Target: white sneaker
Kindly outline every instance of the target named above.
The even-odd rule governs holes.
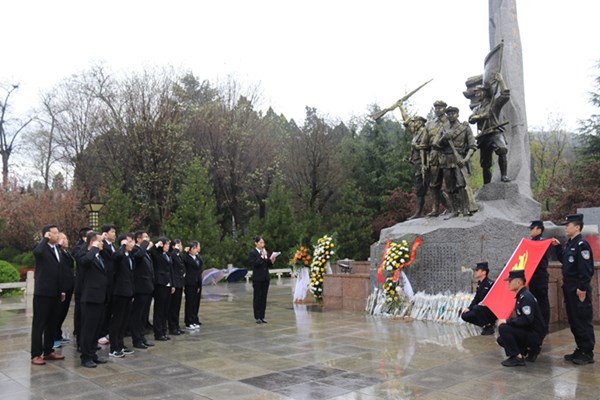
[[[194,324],[190,324],[192,325],[186,325],[186,329],[188,330],[192,330],[196,329],[196,325]]]
[[[105,345],[109,343],[109,337],[108,335],[104,337],[103,337],[98,340],[98,343],[101,345]]]
[[[199,329],[200,327],[201,326],[197,324],[193,324],[194,329]]]

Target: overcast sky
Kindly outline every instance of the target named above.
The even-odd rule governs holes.
[[[413,98],[413,111],[426,116],[434,100],[441,98],[463,110],[462,119],[467,118],[468,102],[462,95],[465,78],[482,73],[484,57],[489,50],[488,27],[488,2],[484,0],[327,1],[323,0],[283,1],[279,0],[157,1],[106,0],[101,2],[54,0],[4,0],[2,7],[2,61],[0,65],[0,82],[20,82],[21,88],[14,98],[19,111],[36,105],[39,94],[69,75],[87,68],[94,62],[103,61],[110,69],[128,71],[150,66],[173,66],[191,71],[202,80],[207,79],[214,83],[225,81],[230,74],[248,86],[259,85],[262,96],[261,107],[270,106],[287,117],[302,121],[306,106],[316,107],[321,114],[344,121],[367,113],[369,104],[388,106],[409,90],[430,79],[435,79]],[[595,111],[588,103],[588,91],[592,90],[593,78],[600,73],[595,67],[600,55],[598,40],[600,36],[600,0],[526,0],[518,3],[518,14],[524,58],[526,103],[529,129],[546,126],[549,114],[564,118],[568,129],[576,128],[577,119],[585,119]]]

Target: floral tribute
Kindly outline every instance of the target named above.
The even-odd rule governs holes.
[[[297,271],[304,267],[308,268],[310,265],[311,256],[310,256],[308,247],[302,246],[298,246],[295,251],[293,257],[290,261],[289,264],[293,269]]]
[[[335,245],[331,236],[326,235],[318,239],[317,244],[314,248],[313,257],[310,269],[310,290],[318,301],[322,301],[323,287],[323,275],[327,269],[327,265],[329,261],[335,253],[334,250]]]
[[[402,302],[405,296],[403,289],[404,282],[403,279],[399,279],[402,269],[407,267],[414,261],[416,249],[421,242],[421,238],[417,238],[410,249],[409,244],[405,239],[400,242],[388,242],[385,247],[384,254],[381,265],[378,271],[378,278],[384,291],[386,304]]]

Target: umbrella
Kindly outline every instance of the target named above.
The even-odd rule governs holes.
[[[237,282],[243,279],[247,274],[248,270],[245,268],[233,268],[229,274],[226,278],[228,282]]]
[[[202,284],[203,286],[211,284],[215,285],[218,282],[223,279],[225,275],[223,271],[215,268],[210,268],[202,272]]]

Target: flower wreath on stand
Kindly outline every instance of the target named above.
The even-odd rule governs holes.
[[[387,242],[384,252],[382,262],[378,270],[378,279],[382,286],[385,296],[386,307],[389,312],[401,309],[407,306],[407,302],[413,295],[412,289],[409,282],[402,270],[410,265],[415,260],[415,253],[422,240],[420,238],[416,238],[411,248],[406,240],[399,242]]]
[[[310,269],[310,289],[317,301],[322,301],[323,289],[323,275],[330,266],[328,265],[330,260],[335,253],[334,250],[334,245],[333,238],[326,235],[318,239],[317,245],[314,247],[313,258]]]
[[[309,249],[304,246],[298,246],[295,251],[292,259],[290,260],[289,264],[292,268],[295,273],[299,274],[302,268],[308,268],[310,265],[310,261],[311,257],[309,253]]]

